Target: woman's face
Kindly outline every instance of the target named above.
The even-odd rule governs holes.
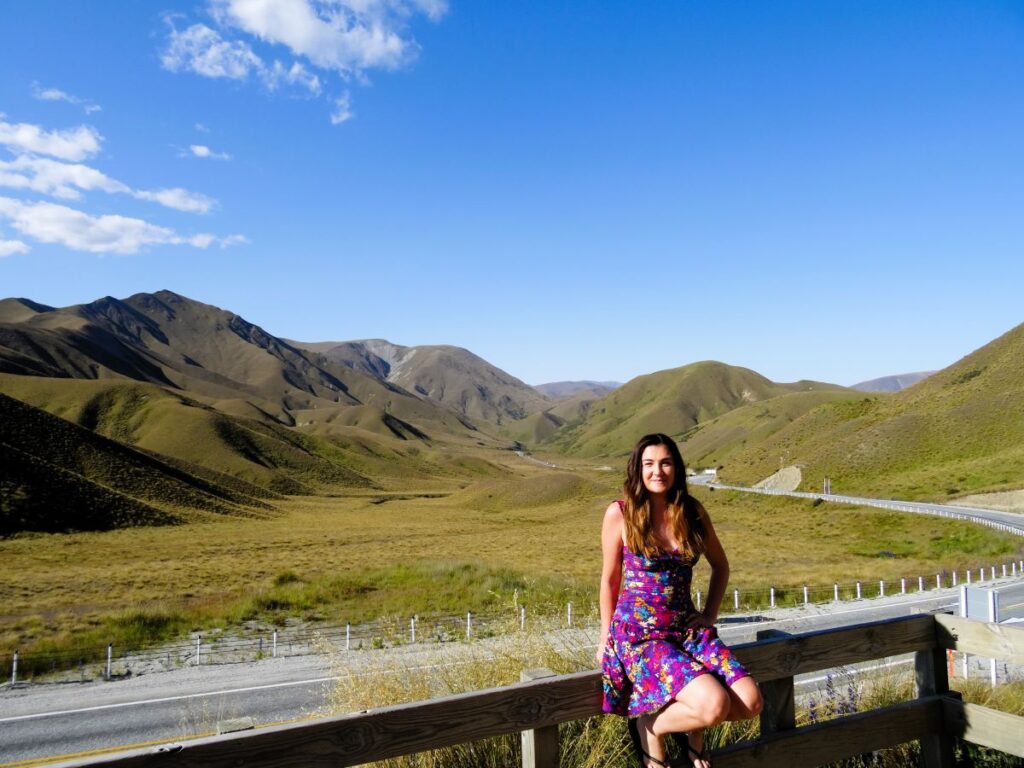
[[[671,454],[667,446],[661,445],[652,445],[645,448],[641,456],[641,468],[643,484],[647,491],[653,495],[665,495],[673,485],[676,468]]]

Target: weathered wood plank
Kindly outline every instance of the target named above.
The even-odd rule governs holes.
[[[1024,628],[1005,624],[994,624],[938,613],[935,617],[938,643],[944,648],[1020,664],[1024,662]]]
[[[918,698],[937,695],[946,695],[948,691],[948,674],[944,649],[936,647],[928,650],[915,652],[915,674]],[[955,744],[953,736],[948,729],[942,729],[921,737],[921,763],[924,768],[952,768],[955,764]]]
[[[146,749],[62,764],[65,768],[103,765],[119,768],[133,768],[158,765],[162,768],[291,768],[339,768],[471,741],[548,726],[600,713],[601,678],[599,672],[591,671],[348,715],[264,728],[248,732],[186,741],[166,747]]]
[[[552,725],[524,731],[521,735],[521,762],[522,768],[558,768],[559,758],[559,734],[557,725]],[[555,673],[548,668],[526,669],[521,674],[521,681],[526,682],[541,679],[554,677]]]
[[[972,743],[988,747],[1019,757],[1024,758],[1024,717],[1017,716],[974,704],[967,704],[951,698],[943,701],[947,730],[965,740]]]
[[[929,613],[874,622],[737,645],[732,649],[737,657],[759,682],[768,681],[853,663],[927,649],[936,646],[934,617]]]
[[[872,710],[817,724],[775,734],[753,744],[745,743],[730,746],[714,752],[713,761],[716,768],[808,768],[911,741],[941,728],[943,724],[943,704],[940,696],[901,703],[884,709]]]
[[[760,682],[760,687],[763,698],[763,707],[759,717],[761,734],[766,735],[795,728],[795,698],[794,677],[789,677]],[[757,631],[757,641],[793,636],[775,629]]]

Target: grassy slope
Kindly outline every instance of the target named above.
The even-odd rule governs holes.
[[[169,627],[186,632],[192,627],[257,618],[270,621],[289,615],[338,623],[432,611],[511,610],[515,603],[528,605],[532,615],[572,600],[581,617],[593,609],[600,566],[599,535],[604,508],[617,494],[618,472],[552,471],[518,461],[505,466],[505,475],[456,490],[463,480],[448,483],[448,494],[380,494],[293,498],[279,503],[284,515],[264,520],[225,519],[164,529],[135,528],[100,534],[22,537],[0,541],[0,555],[10,574],[0,586],[0,650],[17,642],[26,652],[45,637],[73,631],[79,643],[116,641],[146,616],[170,616]],[[790,586],[932,574],[945,568],[992,562],[1020,545],[1012,537],[960,522],[849,507],[813,506],[810,501],[701,492],[731,560],[732,584],[743,589]],[[695,587],[706,590],[706,565],[698,566]],[[126,604],[137,608],[130,617],[122,612]]]
[[[826,390],[806,392],[791,392],[756,403],[741,406],[714,419],[699,424],[684,434],[680,442],[680,447],[687,464],[692,467],[712,467],[728,463],[732,455],[743,450],[749,445],[757,445],[807,412],[823,404],[863,397],[862,393]]]
[[[406,437],[426,434],[436,438],[465,438],[474,430],[449,409],[362,372],[331,363],[323,356],[297,348],[230,312],[164,291],[153,294],[138,294],[122,301],[108,297],[88,304],[56,309],[15,300],[0,301],[0,372],[89,379],[122,377],[177,389],[233,415],[272,419],[291,426],[298,411],[338,411],[348,407],[361,407],[378,418],[376,425],[364,414],[361,427],[382,434],[394,434],[395,419]]]
[[[365,372],[423,396],[478,424],[500,425],[513,424],[550,404],[547,398],[536,390],[466,349],[444,345],[405,347],[380,340],[365,340],[345,342],[294,342],[299,346],[341,366]]]
[[[27,377],[0,374],[0,391],[62,417],[85,428],[134,447],[229,476],[275,493],[307,493],[326,485],[371,486],[364,476],[326,455],[336,450],[330,444],[274,423],[233,418],[178,393],[148,384],[119,380],[92,381]]]
[[[207,517],[211,514],[248,515],[271,507],[259,500],[190,473],[0,393],[0,421],[3,425],[0,441],[5,461],[3,505],[0,527],[5,535],[20,530],[52,531],[113,528],[118,526],[164,524]]]
[[[552,446],[575,455],[586,456],[613,456],[627,453],[640,435],[652,432],[662,432],[679,438],[698,424],[719,416],[737,407],[795,391],[840,389],[835,386],[813,382],[799,382],[792,384],[777,384],[750,370],[711,361],[705,361],[636,378],[591,405],[583,422],[568,427],[553,437]]]
[[[763,441],[734,456],[725,469],[724,479],[751,483],[775,471],[780,456],[787,455],[789,463],[803,464],[806,487],[820,487],[822,476],[831,476],[834,491],[912,498],[946,499],[966,493],[1020,488],[1024,470],[1024,325],[1020,325],[955,364],[908,389],[892,395],[863,396],[858,399],[820,407]]]

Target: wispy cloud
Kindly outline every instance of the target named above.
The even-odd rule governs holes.
[[[117,215],[92,216],[76,209],[48,202],[25,202],[12,198],[0,196],[0,216],[9,220],[13,228],[22,234],[43,243],[63,245],[74,250],[97,253],[133,254],[153,245],[188,245],[205,248],[222,240],[210,234],[183,236],[169,228],[155,225],[141,219]]]
[[[102,136],[91,126],[81,126],[66,130],[48,131],[36,125],[23,123],[15,124],[0,121],[0,145],[4,145],[16,152],[33,152],[72,161],[80,161],[98,153],[102,142]]]
[[[395,70],[412,62],[421,49],[408,33],[409,20],[419,13],[436,22],[447,12],[447,0],[210,0],[208,7],[218,29],[198,22],[180,30],[170,18],[168,44],[161,57],[164,67],[174,72],[189,71],[207,77],[243,81],[252,77],[272,91],[284,86],[303,90],[310,96],[321,96],[327,89],[323,78],[329,74],[343,81],[365,81],[368,70]],[[333,98],[330,119],[336,125],[353,117],[350,94],[346,91],[344,96]],[[259,56],[253,45],[284,46],[296,59],[289,64]]]
[[[330,117],[332,125],[337,125],[346,121],[354,116],[351,107],[350,94],[346,91],[343,95],[335,99],[333,109]]]
[[[28,253],[30,249],[28,245],[21,241],[15,240],[6,240],[0,239],[0,257],[4,257],[16,254],[21,254]]]
[[[77,97],[56,88],[44,88],[37,82],[32,82],[32,93],[34,98],[45,101],[61,101],[73,104],[82,107],[87,114],[91,114],[102,110],[101,106],[90,100]]]
[[[205,145],[196,144],[192,144],[189,148],[191,155],[201,158],[207,158],[223,160],[231,160],[231,155],[225,152],[217,152]]]
[[[150,190],[134,189],[94,168],[81,164],[64,163],[56,160],[28,155],[21,155],[10,161],[0,161],[0,187],[28,190],[67,200],[79,199],[82,192],[95,191],[126,194],[136,198],[156,202],[167,207],[186,212],[207,213],[216,206],[216,201],[204,195],[179,188]]]
[[[204,195],[179,188],[168,188],[170,189],[146,190],[136,190],[131,193],[135,198],[156,202],[167,207],[185,212],[200,213],[204,214],[210,212],[216,205],[216,201]]]
[[[50,130],[34,124],[0,122],[0,143],[15,156],[9,160],[0,160],[0,187],[49,196],[64,200],[78,200],[86,193],[98,191],[154,202],[167,208],[190,213],[207,214],[217,206],[216,199],[178,187],[147,189],[133,187],[77,160],[97,154],[104,138],[94,129],[84,126],[66,130]],[[184,235],[174,229],[137,218],[118,214],[94,215],[57,203],[0,195],[0,221],[7,220],[13,229],[29,240],[62,245],[73,250],[95,253],[133,254],[155,245],[188,245],[199,248],[222,247],[247,243],[248,239],[239,234],[222,237],[207,233]],[[0,232],[0,257],[29,252],[30,246],[22,240],[5,239]]]

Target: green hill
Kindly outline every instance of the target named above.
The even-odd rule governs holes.
[[[267,514],[274,509],[263,500],[180,468],[0,393],[0,451],[4,465],[0,513],[0,533],[5,535],[20,530],[54,531],[75,530],[101,530],[129,525],[169,524],[219,515],[240,515]]]
[[[1021,487],[1024,476],[1024,325],[1019,326],[949,367],[907,389],[890,395],[866,396],[817,408],[764,440],[732,456],[723,472],[723,480],[749,483],[762,479],[776,469],[780,456],[787,456],[787,463],[802,465],[805,487],[820,488],[823,476],[831,476],[833,491],[943,500],[972,492],[1003,490]]]
[[[862,393],[845,390],[812,390],[814,391],[791,392],[761,401],[741,406],[711,420],[699,423],[682,435],[679,446],[688,465],[692,467],[715,467],[729,462],[732,456],[750,446],[757,445],[808,412],[824,404],[862,398]]]
[[[635,378],[591,405],[583,420],[560,431],[553,437],[552,446],[580,456],[613,456],[627,453],[640,435],[653,432],[663,432],[680,439],[696,426],[741,406],[759,402],[791,392],[808,391],[842,391],[842,387],[807,381],[785,384],[775,383],[751,370],[712,361],[704,361]]]

